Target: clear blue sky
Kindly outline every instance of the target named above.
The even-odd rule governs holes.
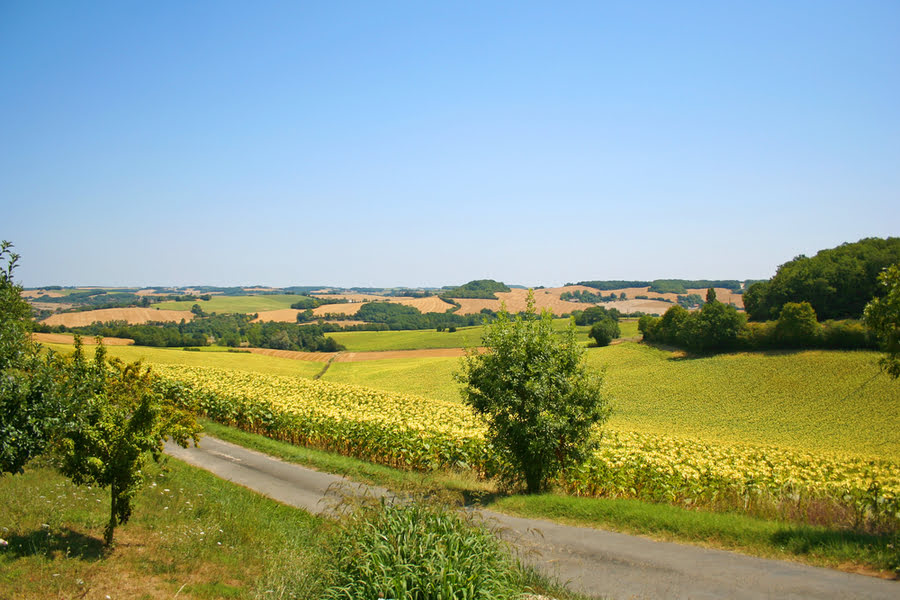
[[[488,277],[515,284],[552,285],[584,279],[765,278],[792,257],[866,237],[900,235],[900,2],[507,2],[41,2],[0,0],[0,237],[14,242],[23,259],[17,278],[26,285],[250,284],[441,285]]]

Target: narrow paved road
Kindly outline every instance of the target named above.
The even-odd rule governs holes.
[[[723,599],[872,599],[897,600],[900,596],[900,583],[780,561],[761,559],[728,552],[664,542],[589,528],[567,526],[545,521],[512,517],[489,511],[481,511],[486,519],[504,530],[503,535],[525,551],[525,557],[549,574],[557,576],[573,589],[595,596],[618,599],[668,598]],[[386,490],[356,484],[342,477],[316,471],[210,437],[203,437],[199,447],[184,449],[172,444],[166,445],[166,453],[284,503],[318,514],[327,510],[326,493],[335,486],[386,495]]]

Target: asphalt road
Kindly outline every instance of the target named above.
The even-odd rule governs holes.
[[[498,526],[500,534],[522,550],[525,559],[579,591],[593,596],[620,599],[668,598],[713,599],[727,598],[742,599],[900,599],[900,583],[782,561],[762,559],[733,553],[653,540],[596,529],[562,525],[547,521],[519,518],[482,510],[487,523]],[[166,445],[166,452],[172,456],[284,503],[315,513],[327,512],[335,489],[385,495],[388,491],[354,483],[343,477],[317,471],[290,463],[210,437],[203,437],[199,447],[184,449],[172,444]]]

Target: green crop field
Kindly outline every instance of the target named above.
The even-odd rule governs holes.
[[[326,381],[362,385],[382,390],[419,395],[434,399],[460,401],[458,386],[452,381],[452,374],[459,366],[459,358],[404,358],[355,362],[334,362],[322,378]]]
[[[900,460],[900,384],[880,372],[877,366],[878,353],[863,351],[813,351],[770,353],[738,353],[699,358],[686,358],[647,346],[627,343],[588,351],[588,363],[598,368],[607,367],[606,387],[615,404],[611,426],[650,433],[665,433],[725,441],[763,443],[819,451],[850,452]]]
[[[206,313],[255,313],[263,311],[286,309],[299,300],[297,295],[283,294],[285,295],[256,295],[234,296],[212,296],[209,301],[196,300],[188,301],[167,301],[152,305],[164,310],[190,310],[194,304],[198,304]]]
[[[605,369],[605,387],[615,409],[609,425],[617,430],[674,435],[720,441],[770,444],[807,450],[860,454],[900,460],[900,383],[890,380],[877,369],[878,352],[812,351],[773,354],[744,353],[689,359],[641,344],[625,343],[603,348],[587,349],[587,363],[594,368]],[[458,388],[451,375],[459,366],[459,358],[428,358],[333,364],[323,379],[446,400],[459,398]]]
[[[288,359],[248,353],[235,353],[224,351],[185,351],[179,348],[159,348],[140,346],[108,346],[107,350],[109,355],[130,362],[141,360],[151,366],[155,364],[165,365],[208,366],[266,374],[312,377],[322,370],[324,363]],[[53,344],[42,344],[46,347],[61,353],[70,353],[73,349],[73,345]],[[94,346],[84,346],[88,356],[93,356]]]
[[[356,352],[390,350],[406,350],[417,349],[469,347],[479,345],[481,338],[482,326],[460,328],[455,332],[438,332],[434,329],[405,331],[362,331],[334,332],[326,335],[346,347],[347,351]]]
[[[473,347],[480,344],[482,333],[482,326],[459,327],[456,332],[438,332],[434,329],[403,331],[359,331],[335,332],[327,334],[346,347],[347,351],[353,352],[445,348],[456,348]],[[587,344],[589,326],[576,327],[577,340]],[[554,330],[563,331],[569,325],[569,319],[554,319]],[[628,333],[632,329],[630,325],[622,325],[623,337],[635,335],[637,331],[636,320],[633,327],[634,333]]]

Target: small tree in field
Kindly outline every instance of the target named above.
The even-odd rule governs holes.
[[[587,370],[581,362],[583,351],[577,344],[573,325],[561,336],[553,331],[551,314],[536,315],[533,294],[529,293],[527,310],[514,318],[503,308],[493,323],[485,325],[482,342],[486,352],[469,351],[463,360],[461,372],[456,374],[466,402],[487,419],[489,441],[509,466],[509,470],[501,474],[510,482],[525,482],[528,494],[545,490],[551,479],[567,466],[584,459],[597,443],[591,429],[608,418],[610,410],[601,393],[601,376]]]
[[[607,346],[615,339],[619,337],[620,333],[620,328],[618,323],[611,318],[607,318],[593,324],[589,332],[589,337],[595,340],[596,345],[602,347]]]
[[[893,378],[900,378],[900,264],[896,264],[884,270],[879,276],[879,282],[888,290],[884,296],[871,300],[864,310],[864,320],[867,326],[875,332],[886,354],[880,361],[883,370]]]
[[[150,457],[157,461],[167,437],[185,447],[190,439],[197,443],[199,428],[191,414],[176,407],[174,402],[156,391],[153,373],[138,362],[126,364],[117,359],[107,360],[104,347],[99,344],[93,361],[85,361],[80,339],[76,337],[76,352],[65,366],[66,374],[61,386],[70,407],[70,417],[56,436],[57,449],[61,459],[61,472],[78,485],[95,485],[110,489],[111,500],[109,521],[104,532],[104,543],[111,546],[115,527],[128,521],[132,512],[132,500],[142,481],[142,467]]]

